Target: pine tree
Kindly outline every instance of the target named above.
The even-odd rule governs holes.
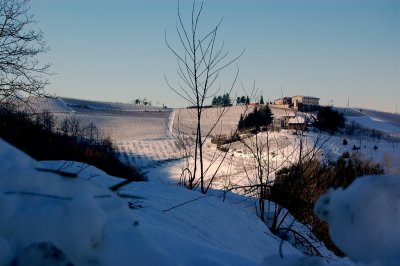
[[[216,96],[214,96],[212,102],[213,107],[214,106],[217,105],[217,100]]]
[[[262,94],[260,98],[259,104],[264,105],[264,100]]]
[[[221,101],[222,106],[230,106],[231,104],[231,100],[228,93],[227,93],[223,95],[222,98],[222,103]]]
[[[259,131],[261,127],[270,125],[272,123],[273,119],[273,115],[271,110],[268,105],[259,108],[254,106],[254,110],[250,113],[244,117],[242,114],[239,121],[238,128],[239,130],[248,129],[255,129]]]
[[[241,102],[241,97],[237,97],[236,102],[236,103],[238,106]]]

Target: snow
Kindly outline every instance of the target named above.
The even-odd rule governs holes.
[[[288,124],[293,125],[300,124],[304,124],[306,121],[304,117],[298,116],[296,117],[292,117],[288,119]]]
[[[107,187],[120,181],[91,166],[80,163],[54,162],[37,162],[0,139],[0,167],[1,171],[0,186],[0,208],[2,212],[0,219],[0,265],[7,265],[27,247],[36,243],[51,243],[64,252],[68,259],[78,265],[258,265],[265,256],[277,254],[281,240],[270,236],[268,228],[251,212],[244,208],[222,200],[214,196],[207,196],[180,187],[151,182],[132,183],[116,193],[111,192]],[[78,178],[65,177],[42,169],[49,169],[76,173]],[[283,246],[285,254],[292,255],[301,254],[286,242]]]
[[[356,179],[347,189],[340,188],[335,190],[331,189],[317,201],[315,211],[319,217],[327,221],[329,225],[331,238],[347,255],[352,261],[366,264],[375,263],[374,265],[400,265],[400,255],[398,252],[400,248],[400,230],[399,226],[400,220],[400,176],[382,175],[384,176],[368,176]]]
[[[91,166],[75,162],[55,161],[37,162],[0,140],[0,157],[8,160],[0,160],[0,169],[4,170],[0,180],[0,206],[2,213],[0,220],[0,262],[5,266],[23,250],[34,243],[50,242],[63,251],[72,262],[81,265],[129,265],[133,263],[141,265],[258,265],[321,265],[327,265],[323,259],[305,257],[287,243],[276,238],[252,211],[228,199],[224,202],[217,196],[205,195],[179,187],[155,182],[130,183],[118,192],[123,198],[105,188],[121,181]],[[339,237],[347,237],[342,243],[351,243],[349,257],[357,262],[374,253],[366,250],[371,239],[366,239],[366,232],[371,232],[371,226],[377,226],[368,219],[391,214],[400,217],[392,208],[398,207],[395,201],[388,205],[391,197],[399,197],[394,188],[398,187],[399,181],[394,178],[371,177],[363,179],[364,183],[355,187],[365,192],[356,194],[352,185],[346,191],[330,192],[319,201],[326,202],[326,197],[330,198],[331,205],[317,206],[318,212],[339,228]],[[374,239],[376,253],[391,256],[398,250],[398,232],[390,239],[390,232],[399,221],[384,221],[385,234],[371,234]],[[359,224],[353,225],[361,231],[353,230],[344,207],[344,198],[350,202]],[[42,168],[77,173],[79,178],[62,177],[56,174],[37,170]],[[347,260],[342,260],[329,265],[355,265]],[[383,248],[378,247],[381,236],[389,238]],[[373,190],[378,188],[371,200],[366,191]],[[364,242],[366,247],[353,252],[351,248],[362,246]],[[279,247],[282,242],[283,260],[279,254]],[[369,208],[363,208],[362,202],[370,204]],[[392,188],[392,193],[384,194],[388,188]],[[339,210],[340,216],[331,215]],[[382,184],[375,180],[387,180]],[[386,247],[393,244],[393,250]],[[364,195],[357,200],[359,194]],[[381,209],[381,205],[389,207]],[[367,221],[366,225],[361,221]]]
[[[367,116],[346,116],[346,119],[351,122],[354,122],[361,125],[361,126],[366,128],[379,130],[383,131],[388,132],[400,133],[400,127],[390,124],[382,120],[373,117]]]
[[[1,174],[0,185],[0,207],[2,214],[0,221],[0,260],[3,266],[9,264],[10,257],[14,257],[30,244],[49,241],[65,252],[70,259],[78,265],[102,264],[115,259],[115,253],[110,253],[111,250],[118,249],[121,261],[120,265],[127,265],[129,260],[145,259],[154,265],[170,261],[173,265],[173,259],[163,253],[157,244],[143,234],[141,228],[133,226],[134,222],[139,218],[127,208],[126,202],[122,200],[105,188],[82,179],[61,177],[55,174],[36,170],[41,165],[4,142],[0,140],[0,155],[2,159],[0,163]],[[137,249],[132,249],[125,240],[129,236],[135,236]],[[113,233],[127,236],[124,238],[114,238]],[[147,258],[143,256],[153,254]]]
[[[271,255],[273,256],[266,257],[263,261],[261,265],[264,266],[274,265],[285,266],[324,266],[325,264],[324,260],[322,258],[318,257],[307,257],[296,255],[294,255],[282,257],[278,255]]]
[[[399,265],[400,231],[398,227],[400,216],[399,196],[400,153],[399,142],[323,135],[313,132],[304,132],[305,147],[312,147],[316,141],[326,141],[321,151],[324,158],[334,160],[345,151],[382,164],[389,175],[359,178],[347,189],[331,190],[319,200],[316,209],[317,213],[329,223],[333,240],[350,257],[328,263],[320,258],[305,257],[284,241],[283,248],[283,259],[279,253],[280,240],[271,234],[269,230],[256,216],[253,208],[238,203],[240,196],[229,197],[223,202],[220,197],[228,182],[246,186],[251,181],[243,174],[246,170],[251,178],[254,167],[251,156],[241,143],[232,144],[226,162],[219,170],[211,191],[207,196],[177,186],[185,160],[170,134],[173,125],[175,135],[178,119],[186,127],[183,131],[189,134],[192,121],[189,109],[179,109],[175,111],[157,112],[131,112],[133,116],[97,114],[90,110],[80,114],[74,113],[85,123],[93,122],[112,137],[121,153],[121,159],[139,166],[149,176],[149,182],[132,183],[115,193],[107,189],[121,181],[92,166],[78,162],[56,161],[36,162],[26,155],[0,140],[0,241],[0,265],[6,265],[32,243],[51,242],[63,251],[71,261],[78,265],[260,265],[329,265],[366,266]],[[298,156],[296,149],[299,139],[291,131],[269,132],[271,143],[269,154],[272,165],[278,168]],[[346,118],[365,127],[400,134],[400,128],[364,114]],[[219,127],[216,132],[229,134],[236,125],[243,107],[232,107],[223,121],[229,125],[223,133]],[[71,108],[61,101],[48,102],[59,119],[71,115]],[[217,148],[208,139],[205,144],[205,164],[210,165]],[[79,178],[68,178],[37,169],[49,169],[76,173]],[[206,129],[220,111],[214,108],[207,110],[204,123]],[[343,138],[348,139],[348,145],[342,145]],[[353,146],[361,147],[359,151],[352,151]],[[264,132],[259,134],[259,139],[266,137]],[[107,108],[119,107],[109,104]],[[254,141],[253,137],[244,141]]]

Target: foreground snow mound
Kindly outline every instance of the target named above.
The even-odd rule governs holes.
[[[400,177],[396,176],[382,175],[380,176],[368,176],[356,179],[348,188],[344,189],[340,188],[335,190],[331,189],[316,202],[315,211],[319,217],[328,222],[330,231],[331,238],[348,257],[355,262],[367,265],[400,265],[400,192]]]
[[[262,266],[278,265],[281,266],[325,266],[326,264],[324,260],[322,258],[318,257],[307,257],[299,255],[293,255],[282,257],[278,255],[271,255],[273,256],[266,257],[263,261]]]
[[[69,261],[76,265],[130,265],[135,264],[158,265],[176,265],[175,260],[167,255],[160,247],[143,234],[141,227],[141,220],[128,209],[127,202],[115,196],[110,190],[78,178],[70,178],[38,170],[38,163],[0,139],[0,208],[1,212],[0,221],[0,265],[9,265],[13,259],[15,264],[20,260],[29,260],[35,265],[32,260],[39,249],[27,247],[40,247],[40,243],[47,243],[64,254]]]
[[[74,265],[259,265],[264,257],[278,253],[280,240],[273,237],[268,229],[252,212],[235,204],[224,202],[219,198],[178,187],[149,182],[132,183],[119,190],[116,194],[107,188],[121,181],[93,167],[75,162],[55,161],[37,162],[0,139],[0,266],[28,262],[32,265],[64,265],[70,263]],[[286,255],[301,254],[287,243],[281,246]],[[62,170],[65,175],[56,174],[57,170]]]

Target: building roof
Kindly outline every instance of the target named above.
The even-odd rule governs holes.
[[[289,118],[288,120],[288,124],[292,125],[299,124],[304,124],[306,122],[305,118],[300,116],[296,116],[296,117]]]
[[[309,96],[299,95],[294,95],[296,96],[291,96],[291,98],[296,97],[300,97],[314,99],[318,99],[318,100],[321,98]]]

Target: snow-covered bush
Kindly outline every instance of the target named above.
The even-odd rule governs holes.
[[[347,154],[343,154],[336,162],[328,165],[323,164],[318,160],[306,160],[301,163],[295,164],[289,167],[285,167],[276,172],[276,179],[270,190],[271,194],[270,199],[285,208],[299,221],[310,226],[313,232],[320,240],[324,241],[325,245],[338,255],[343,255],[341,251],[332,243],[328,233],[328,228],[326,224],[316,217],[313,211],[313,207],[318,198],[331,187],[348,187],[355,179],[364,178],[360,176],[375,174],[383,174],[383,170],[379,164],[375,164],[367,160],[363,160],[354,154],[348,158]],[[270,228],[273,233],[280,228]]]
[[[372,265],[376,266],[385,265],[400,265],[400,226],[400,176],[381,175],[381,176],[372,175],[355,180],[348,188],[331,189],[318,200],[315,207],[316,214],[329,223],[329,232],[332,239],[347,256],[358,265]]]

